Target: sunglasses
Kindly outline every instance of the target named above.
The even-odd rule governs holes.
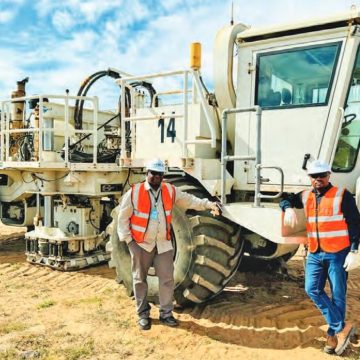
[[[157,176],[155,175],[162,176],[165,174],[163,172],[159,172],[151,170],[148,171],[150,172],[152,176]]]
[[[320,178],[324,178],[328,176],[328,173],[327,172],[323,172],[323,173],[310,174],[310,177],[314,179]]]

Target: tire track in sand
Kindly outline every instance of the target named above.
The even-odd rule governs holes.
[[[82,273],[68,273],[56,271],[52,269],[27,263],[23,263],[19,268],[19,264],[1,264],[0,273],[0,284],[6,284],[6,286],[21,287],[24,282],[24,277],[28,287],[45,287],[50,291],[57,291],[73,293],[85,289],[87,294],[92,293],[100,293],[108,289],[118,289],[119,285],[114,280],[105,278],[97,275],[89,275]]]
[[[300,262],[292,262],[295,269],[292,278],[282,278],[272,274],[261,273],[237,274],[221,294],[211,302],[184,311],[184,316],[192,330],[228,343],[235,343],[242,346],[284,349],[289,349],[299,346],[314,345],[314,339],[323,339],[326,326],[322,315],[307,296],[303,288],[303,273]],[[360,308],[360,268],[350,273],[348,283],[348,317],[359,327],[358,313]],[[320,348],[324,344],[318,341]]]

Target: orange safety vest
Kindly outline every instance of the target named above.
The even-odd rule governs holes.
[[[150,217],[151,205],[150,193],[145,188],[145,182],[134,184],[132,187],[131,199],[133,207],[133,213],[130,219],[130,228],[133,239],[138,243],[144,242],[144,240]],[[175,201],[175,197],[176,193],[173,185],[166,183],[161,183],[161,197],[166,220],[166,239],[171,241],[171,231],[172,211]]]
[[[306,224],[308,241],[308,248],[311,253],[316,252],[319,248],[325,252],[334,253],[350,246],[350,242],[347,224],[341,210],[341,206],[345,189],[335,187],[331,187],[322,197],[319,204],[316,206],[316,196],[311,190],[303,191],[302,196],[302,200],[307,220]]]

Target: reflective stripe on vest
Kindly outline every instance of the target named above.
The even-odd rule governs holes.
[[[341,205],[345,189],[342,188],[332,187],[322,196],[316,212],[316,195],[311,191],[303,191],[302,196],[302,200],[307,220],[306,228],[307,229],[309,252],[316,252],[319,246],[324,251],[333,253],[350,246],[350,242],[348,232],[348,228],[342,212],[341,211]]]
[[[132,237],[136,242],[140,243],[144,241],[146,231],[148,226],[151,208],[151,201],[149,192],[145,188],[145,183],[140,183],[133,185],[131,197],[133,208],[133,213],[130,219],[130,228]],[[167,240],[171,240],[171,229],[172,211],[175,200],[176,191],[173,185],[166,183],[161,183],[161,191],[162,203],[166,221],[166,236]]]

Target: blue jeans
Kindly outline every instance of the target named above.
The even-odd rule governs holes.
[[[306,264],[305,277],[305,291],[321,312],[329,326],[327,331],[328,335],[333,336],[341,331],[345,325],[346,305],[347,273],[342,266],[349,251],[349,247],[336,253],[328,253],[321,251],[314,253],[309,253]],[[329,281],[332,297],[330,299],[324,290],[327,278]]]

